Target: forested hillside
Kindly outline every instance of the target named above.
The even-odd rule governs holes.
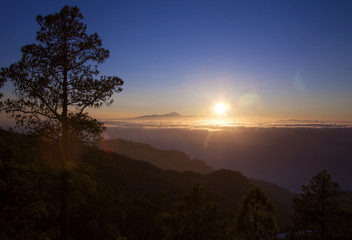
[[[237,172],[226,170],[219,170],[206,175],[192,172],[181,172],[161,169],[143,161],[133,160],[125,156],[96,149],[92,147],[80,145],[70,149],[71,163],[69,187],[69,211],[70,231],[73,236],[88,239],[109,239],[109,235],[116,236],[117,233],[130,239],[158,239],[158,227],[156,223],[156,218],[159,212],[169,208],[182,197],[183,193],[189,185],[198,182],[213,195],[214,200],[219,203],[222,209],[222,218],[232,221],[239,202],[246,192],[255,186],[252,181]],[[25,235],[32,239],[41,236],[54,237],[58,232],[57,223],[59,203],[60,171],[57,167],[56,147],[34,136],[27,136],[1,130],[0,140],[1,160],[1,213],[2,237],[14,236],[14,239],[20,239]],[[287,218],[278,221],[284,228]],[[288,215],[289,209],[285,209],[284,215]]]
[[[190,185],[197,182],[211,195],[214,202],[219,205],[219,217],[226,231],[230,232],[234,225],[235,213],[243,197],[249,190],[259,187],[265,191],[274,204],[274,213],[281,231],[287,230],[292,204],[291,200],[294,194],[273,184],[261,181],[248,179],[240,173],[228,170],[220,170],[205,174],[201,174],[188,171],[182,172],[170,170],[163,170],[144,161],[135,160],[112,152],[105,152],[93,147],[78,144],[70,149],[69,190],[69,233],[75,239],[114,239],[118,236],[122,236],[128,239],[161,239],[162,227],[157,219],[161,212],[170,210],[176,202],[180,201]],[[1,207],[0,211],[1,239],[57,239],[58,225],[60,182],[60,170],[56,166],[57,156],[56,147],[34,136],[28,136],[0,130],[0,139],[1,162],[0,167]]]

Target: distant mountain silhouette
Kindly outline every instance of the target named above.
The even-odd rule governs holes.
[[[352,128],[284,128],[276,127],[270,128],[238,127],[225,129],[221,131],[211,131],[199,129],[172,128],[144,128],[131,126],[133,127],[116,127],[108,128],[109,137],[117,137],[131,141],[147,143],[162,149],[176,149],[184,152],[188,155],[202,160],[215,169],[223,168],[238,171],[249,177],[275,183],[294,192],[300,192],[302,184],[308,184],[308,180],[323,169],[327,170],[335,180],[339,182],[344,190],[352,191],[352,179],[351,175],[352,163],[351,159],[352,153]]]
[[[107,151],[115,152],[119,154],[125,155],[132,158],[149,162],[154,165],[163,169],[175,170],[180,171],[190,171],[200,173],[209,173],[214,170],[203,161],[196,159],[192,160],[184,153],[180,151],[176,150],[160,150],[155,148],[148,144],[136,143],[131,141],[127,141],[120,139],[114,139],[112,140],[104,140],[100,147]]]
[[[182,115],[176,112],[171,112],[166,114],[160,115],[154,114],[150,115],[146,115],[137,117],[134,119],[142,119],[159,118],[174,118],[183,117]]]

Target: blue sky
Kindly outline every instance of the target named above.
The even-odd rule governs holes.
[[[192,1],[166,1],[20,1],[1,1],[0,14],[1,43],[0,48],[0,66],[5,67],[21,58],[20,47],[35,42],[35,32],[39,29],[35,19],[38,14],[45,15],[59,11],[65,5],[77,5],[81,10],[90,33],[97,32],[102,39],[104,47],[110,50],[110,57],[100,68],[102,74],[118,76],[125,80],[124,91],[114,96],[115,102],[111,107],[92,112],[93,116],[101,118],[114,118],[155,113],[159,114],[176,111],[184,115],[196,115],[209,116],[213,115],[212,106],[219,101],[224,101],[232,106],[227,116],[241,119],[252,118],[291,119],[352,120],[352,1],[346,1]],[[3,91],[10,90],[8,86]]]

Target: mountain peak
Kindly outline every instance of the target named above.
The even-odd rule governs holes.
[[[149,115],[145,115],[137,117],[136,118],[136,119],[151,118],[170,118],[183,117],[182,115],[176,112],[170,112],[170,113],[159,115],[155,114]]]
[[[171,112],[166,114],[165,114],[162,116],[169,117],[182,117],[182,115],[176,112]]]

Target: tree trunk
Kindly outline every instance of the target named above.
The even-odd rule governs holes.
[[[68,175],[64,168],[61,171],[61,197],[60,220],[60,239],[63,240],[68,240],[68,223],[67,204],[68,200],[67,196],[68,180]]]
[[[255,240],[259,239],[258,238],[257,230],[258,218],[258,208],[256,205],[255,210],[254,225],[254,230]]]
[[[322,187],[323,188],[322,191],[322,220],[321,235],[321,239],[324,240],[325,240],[325,235],[326,235],[325,231],[326,231],[325,223],[326,219],[325,220],[326,214],[325,212],[326,210],[325,202],[326,198],[326,171],[322,172],[324,173]]]
[[[68,240],[68,194],[67,196],[68,190],[68,173],[66,167],[67,162],[68,142],[68,133],[69,129],[68,118],[68,82],[67,59],[67,45],[66,47],[64,57],[64,64],[62,89],[63,89],[62,97],[63,97],[62,107],[61,124],[62,128],[61,139],[61,151],[62,167],[61,172],[62,170],[61,181],[61,209],[60,230],[60,240]]]
[[[60,222],[60,240],[68,240],[68,186],[68,170],[66,169],[67,157],[67,129],[68,127],[65,119],[62,125],[63,127],[61,139],[61,162],[62,160],[61,167],[61,195]]]

